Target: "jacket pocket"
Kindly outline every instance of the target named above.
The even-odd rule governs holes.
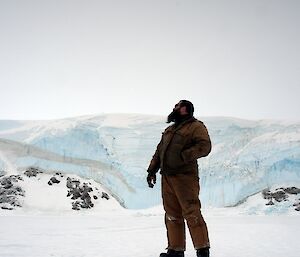
[[[173,144],[171,148],[170,147],[166,153],[165,160],[165,165],[171,168],[179,168],[183,166],[185,164],[181,155],[182,149],[182,145],[178,144]]]
[[[178,131],[177,130],[174,134],[172,141],[173,144],[176,144],[185,145],[186,137],[182,132]]]

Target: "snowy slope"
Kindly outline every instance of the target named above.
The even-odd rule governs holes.
[[[4,170],[8,173],[21,172],[30,166],[37,167],[47,170],[57,170],[63,173],[69,173],[100,182],[120,203],[128,208],[143,208],[153,206],[160,203],[159,181],[154,189],[147,188],[145,181],[145,173],[149,162],[154,152],[162,132],[167,125],[164,117],[140,115],[111,114],[109,115],[85,116],[60,120],[42,121],[0,121],[0,170]],[[216,117],[203,119],[209,131],[213,145],[212,153],[206,158],[199,160],[201,183],[201,199],[204,206],[234,206],[248,197],[269,187],[286,183],[296,186],[300,184],[300,122],[266,121],[252,121],[229,118]]]
[[[14,213],[36,214],[41,213],[67,214],[76,211],[90,211],[100,213],[104,211],[113,211],[123,209],[117,201],[110,195],[106,191],[100,184],[90,179],[83,179],[78,176],[71,174],[64,174],[57,172],[50,172],[39,170],[31,167],[19,175],[8,175],[0,176],[0,209],[2,215],[4,210],[14,210]]]

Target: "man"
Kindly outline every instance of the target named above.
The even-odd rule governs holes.
[[[185,230],[185,225],[184,220],[186,220],[194,246],[197,252],[197,257],[208,257],[210,248],[207,227],[200,210],[201,206],[199,198],[199,180],[197,159],[208,155],[211,150],[211,142],[206,128],[204,124],[193,117],[194,107],[190,101],[185,100],[181,100],[175,106],[173,110],[168,117],[168,123],[175,122],[171,126],[167,127],[164,132],[149,166],[147,180],[149,187],[153,187],[156,182],[156,174],[159,169],[162,176],[162,192],[163,204],[165,212],[165,221],[167,232],[168,244],[167,253],[161,253],[159,257],[184,257],[184,252],[186,247]]]

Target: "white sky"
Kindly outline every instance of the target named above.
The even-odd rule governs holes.
[[[274,119],[300,119],[300,0],[220,0],[216,1],[162,0],[155,1],[73,0],[0,0],[0,119],[48,119],[99,113],[138,113],[167,115],[179,99],[189,99],[195,104],[195,116],[231,116],[253,119],[269,118]]]

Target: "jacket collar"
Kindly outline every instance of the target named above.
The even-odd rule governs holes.
[[[177,125],[175,124],[172,125],[167,128],[167,131],[172,131],[174,132],[180,129],[186,124],[196,121],[196,120],[197,119],[192,116],[178,124]]]

